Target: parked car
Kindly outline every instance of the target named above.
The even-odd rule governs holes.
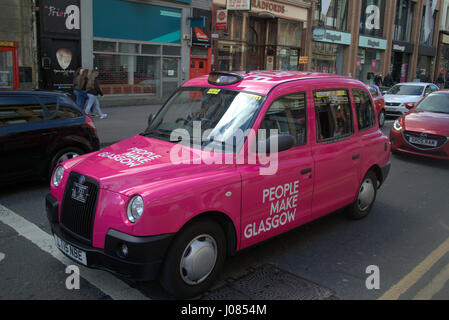
[[[138,280],[159,279],[166,290],[179,297],[193,297],[206,290],[216,279],[227,256],[345,207],[350,218],[359,219],[366,217],[372,209],[378,189],[386,179],[390,168],[390,142],[378,127],[372,98],[366,86],[361,81],[333,75],[274,71],[270,72],[231,73],[219,72],[189,80],[173,94],[155,116],[150,116],[148,128],[142,133],[96,152],[67,161],[57,167],[51,180],[51,193],[46,196],[47,213],[58,248],[76,262],[89,267],[104,269],[123,277]]]
[[[397,84],[390,89],[384,96],[385,101],[386,105],[386,116],[400,116],[408,113],[409,109],[413,107],[421,100],[427,95],[431,93],[439,90],[438,86],[431,83],[407,82],[409,83],[403,83]]]
[[[407,153],[442,159],[449,159],[449,91],[439,91],[429,95],[425,98],[415,107],[410,109],[409,113],[396,120],[390,133],[390,138],[392,146],[392,150]]]
[[[16,91],[14,92],[0,92],[0,179],[1,183],[13,182],[24,179],[49,178],[54,168],[61,162],[89,152],[99,150],[99,142],[94,123],[89,117],[85,115],[73,101],[64,94],[38,91],[26,92]]]
[[[380,89],[377,85],[367,84],[368,88],[371,93],[373,97],[376,109],[376,113],[378,118],[378,122],[380,127],[383,127],[385,123],[386,114],[385,105],[385,101]]]

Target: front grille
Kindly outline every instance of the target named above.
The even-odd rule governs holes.
[[[448,139],[444,136],[437,135],[411,131],[406,131],[403,133],[405,139],[408,143],[414,147],[419,149],[424,150],[438,149],[445,145]],[[410,137],[423,138],[431,140],[436,140],[438,145],[434,146],[427,146],[425,145],[417,144],[410,142]]]
[[[64,196],[62,203],[60,220],[62,228],[72,235],[85,242],[91,243],[96,206],[99,188],[98,183],[94,180],[77,173],[71,172],[66,185]],[[85,192],[81,195],[77,192],[79,188],[85,189]]]
[[[386,106],[399,106],[402,104],[400,103],[394,103],[386,102]]]
[[[387,115],[399,116],[403,115],[403,113],[399,111],[392,111],[386,110]]]

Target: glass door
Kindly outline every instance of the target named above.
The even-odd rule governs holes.
[[[13,51],[8,49],[1,49],[0,47],[0,89],[14,89],[14,72],[13,55]]]

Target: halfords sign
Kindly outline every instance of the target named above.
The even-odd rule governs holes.
[[[277,17],[291,20],[300,21],[307,21],[307,9],[305,8],[295,6],[290,4],[282,3],[276,1],[262,0],[251,0],[251,12],[257,13],[262,12],[267,12],[272,14]],[[213,0],[213,4],[217,6],[226,7],[226,0]]]

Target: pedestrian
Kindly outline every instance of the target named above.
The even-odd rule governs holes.
[[[98,77],[99,72],[95,70],[96,71],[91,71],[88,77],[87,85],[86,87],[88,99],[87,105],[85,110],[86,114],[90,114],[91,109],[93,105],[94,105],[99,117],[103,119],[107,117],[107,114],[103,113],[102,112],[100,108],[100,103],[98,99],[98,95],[104,96],[103,95],[99,84]]]
[[[380,74],[376,74],[374,80],[375,85],[379,87],[380,86],[382,85],[382,75]]]
[[[437,79],[437,83],[436,83],[439,88],[442,89],[445,87],[445,78],[443,72],[440,72],[439,77]]]
[[[76,98],[76,104],[80,106],[83,110],[87,100],[87,94],[86,90],[87,82],[87,77],[89,74],[89,70],[87,69],[80,69],[82,70],[79,78],[78,94]]]
[[[449,89],[449,72],[446,72],[445,87],[443,88],[448,89]]]
[[[388,73],[385,77],[383,81],[383,84],[384,86],[389,88],[393,86],[393,81],[392,77],[390,73]]]
[[[73,89],[73,93],[75,97],[75,101],[79,100],[78,99],[79,92],[80,88],[80,81],[82,68],[77,68],[74,74],[73,79],[72,87]]]

